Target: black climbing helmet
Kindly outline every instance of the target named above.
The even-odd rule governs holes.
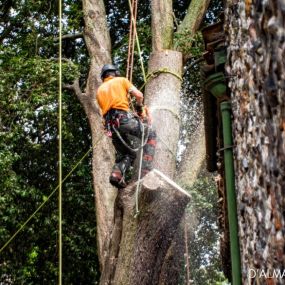
[[[102,69],[101,72],[100,77],[101,75],[101,79],[103,79],[106,73],[106,72],[113,71],[114,71],[117,77],[119,75],[119,71],[118,70],[114,65],[110,64],[105,64]]]

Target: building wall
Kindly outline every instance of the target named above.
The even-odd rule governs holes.
[[[284,252],[285,240],[285,218],[285,91],[285,0],[251,0],[231,1],[227,0],[225,12],[226,19],[225,26],[228,48],[228,63],[226,68],[231,92],[233,115],[233,132],[235,144],[234,148],[238,213],[243,284],[285,284],[285,270],[283,278],[271,278],[277,275],[279,269],[282,275],[285,265],[285,256]]]

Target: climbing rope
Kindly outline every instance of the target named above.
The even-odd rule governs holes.
[[[149,133],[149,128],[147,128],[147,132],[148,131],[146,136],[145,137],[143,133],[142,136],[142,145],[137,148],[133,148],[129,145],[128,144],[122,137],[117,129],[112,125],[112,129],[113,129],[115,133],[126,148],[132,152],[137,152],[146,145],[148,139]],[[138,118],[138,121],[142,130],[144,129],[144,124]]]
[[[130,16],[131,20],[130,21],[130,27],[129,42],[128,51],[127,72],[127,77],[131,82],[133,69],[134,45],[134,39],[136,40],[136,44],[139,56],[141,68],[143,74],[144,84],[138,89],[142,90],[149,81],[158,76],[162,73],[167,73],[171,74],[176,77],[180,80],[183,81],[182,77],[179,74],[172,71],[165,67],[155,71],[147,75],[146,74],[143,61],[139,40],[136,27],[137,14],[137,10],[138,0],[128,0],[129,4]],[[138,200],[138,196],[141,186],[141,172],[143,156],[143,146],[147,143],[144,140],[144,127],[142,130],[141,147],[139,163],[138,179],[137,183],[136,192],[136,210],[135,216],[136,218],[139,214]],[[114,128],[113,128],[117,135],[123,143],[127,148],[132,150],[120,135],[118,131]],[[130,103],[133,111],[134,109],[131,99]],[[138,148],[133,151],[138,151]],[[149,136],[147,134],[146,138]],[[148,130],[149,133],[149,127]]]
[[[171,74],[176,77],[181,81],[183,81],[183,78],[177,73],[170,70],[166,67],[162,67],[164,68],[161,68],[148,74],[147,73],[146,80],[145,79],[144,83],[140,88],[140,90],[142,90],[148,82],[157,77],[162,73],[167,73]]]
[[[59,111],[58,120],[58,128],[59,132],[58,139],[58,179],[59,183],[58,202],[58,229],[59,233],[58,238],[58,264],[59,268],[58,279],[58,285],[62,285],[62,61],[62,5],[62,0],[59,0],[59,84],[58,107],[58,113]]]
[[[141,68],[143,74],[143,78],[145,82],[146,80],[146,75],[142,57],[140,45],[138,36],[137,34],[136,23],[133,12],[132,7],[133,6],[131,2],[131,0],[128,0],[130,12],[131,18],[131,20],[134,26],[134,31],[136,42],[136,44],[138,52]]]
[[[130,20],[130,30],[129,35],[128,52],[127,69],[126,76],[131,82],[132,80],[133,69],[134,55],[135,37],[136,33],[136,29],[137,11],[137,5],[138,1],[136,0],[132,0],[131,6],[131,10],[134,16],[134,21]]]
[[[134,51],[134,42],[136,38],[136,43],[143,75],[144,83],[146,80],[146,75],[144,67],[143,60],[141,53],[140,45],[137,33],[136,26],[137,9],[138,1],[136,0],[128,0],[129,4],[130,14],[130,22],[129,47],[128,52],[127,73],[127,77],[131,82],[132,78],[133,67]],[[148,129],[148,133],[144,142],[144,124],[139,121],[141,125],[142,134],[141,139],[141,145],[139,148],[133,149],[125,142],[117,130],[113,127],[116,134],[125,146],[130,150],[136,152],[140,150],[138,177],[136,191],[136,209],[135,218],[138,217],[139,212],[138,203],[138,196],[140,189],[140,185],[142,165],[143,153],[143,148],[147,141],[149,133],[149,127]],[[130,104],[134,112],[134,107],[130,98]]]
[[[138,178],[136,192],[136,201],[135,206],[136,204],[136,209],[135,218],[138,217],[139,213],[139,204],[138,197],[140,189],[141,182],[140,184],[141,176],[142,167],[143,153],[143,140],[142,140],[141,145],[140,156],[139,163]],[[144,137],[144,126],[142,123],[142,138]]]
[[[10,238],[1,248],[0,250],[0,254],[16,237],[27,225],[35,216],[44,206],[58,190],[60,186],[59,183],[57,186],[49,195],[44,201],[30,216],[19,228]],[[63,184],[73,173],[84,159],[86,158],[88,154],[92,151],[93,147],[91,147],[81,158],[73,167],[70,171],[64,178],[61,183]],[[94,146],[95,147],[103,137],[102,135],[95,143]]]
[[[185,264],[186,270],[186,285],[190,285],[190,269],[189,254],[188,237],[188,228],[187,223],[186,214],[184,214],[184,236],[185,248],[185,252],[184,257],[185,255],[185,260],[186,266]]]

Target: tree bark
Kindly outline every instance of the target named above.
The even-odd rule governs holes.
[[[140,212],[137,218],[134,217],[135,211],[135,203],[134,194],[136,187],[136,183],[118,193],[115,209],[115,224],[112,239],[109,250],[109,255],[105,262],[104,270],[101,277],[100,285],[129,285],[138,284],[143,285],[158,284],[161,279],[161,273],[165,258],[173,240],[180,222],[184,214],[184,210],[190,199],[190,195],[159,171],[153,170],[143,178],[141,191],[139,197],[139,208]]]
[[[185,221],[185,211],[183,216],[177,228],[173,239],[165,257],[160,274],[158,285],[175,285],[179,284],[179,281],[183,280],[183,275],[181,274],[183,267],[185,263],[185,255],[186,250],[185,245],[185,240],[183,234],[184,225]]]
[[[95,194],[96,215],[97,223],[97,233],[98,253],[100,264],[104,264],[105,249],[108,243],[113,219],[113,207],[116,194],[116,190],[109,182],[107,178],[114,162],[114,151],[110,140],[105,135],[103,131],[102,119],[96,101],[96,91],[101,82],[99,75],[103,64],[111,63],[111,45],[109,33],[107,26],[104,2],[100,0],[96,1],[88,0],[83,0],[83,8],[85,24],[84,37],[91,61],[85,97],[82,96],[79,98],[84,108],[88,118],[91,129],[93,152],[92,167],[93,183]]]
[[[179,25],[175,34],[174,48],[179,51],[183,52],[184,63],[192,56],[191,53],[192,40],[195,34],[199,28],[202,21],[204,17],[210,2],[210,0],[192,0],[189,6],[186,14],[183,20],[180,25]]]
[[[203,19],[210,2],[210,0],[192,0],[188,8],[188,10],[183,20],[179,26],[178,25],[177,33],[181,33],[184,31],[188,31],[189,35],[189,36],[193,36],[194,34],[198,29]]]
[[[171,49],[173,41],[173,34],[174,28],[173,19],[172,0],[152,0],[152,51],[160,51],[164,49]]]
[[[178,184],[184,186],[191,187],[196,180],[199,173],[200,173],[205,161],[206,155],[205,140],[204,123],[204,119],[201,119],[195,131],[191,136],[190,141],[181,161],[180,166],[175,177]]]
[[[284,197],[285,181],[284,177],[285,163],[285,122],[284,49],[284,2],[270,0],[268,1],[228,1],[226,17],[226,27],[229,50],[228,59],[229,84],[232,98],[234,147],[239,228],[243,284],[284,284],[285,247],[285,233],[284,229],[285,221],[284,213],[285,203]],[[257,273],[255,278],[248,278],[250,271]],[[279,271],[281,275],[273,275]],[[260,274],[261,270],[266,273]]]
[[[172,179],[175,173],[176,163],[177,144],[179,137],[179,131],[180,119],[179,112],[180,96],[181,80],[170,73],[162,72],[157,77],[151,78],[146,87],[145,92],[146,99],[145,103],[149,106],[150,111],[153,121],[153,125],[157,133],[158,140],[154,162],[154,167],[160,170]],[[166,70],[181,76],[182,72],[182,54],[179,52],[169,50],[165,50],[160,52],[153,52],[150,57],[148,70],[150,74],[161,69]]]
[[[94,148],[92,166],[96,205],[98,252],[102,271],[101,284],[129,285],[140,284],[166,284],[169,268],[169,261],[176,254],[174,244],[171,246],[172,241],[179,237],[179,224],[189,198],[187,194],[180,191],[178,186],[169,181],[155,170],[143,179],[143,186],[139,198],[139,202],[141,213],[138,218],[134,219],[134,186],[119,192],[115,202],[115,198],[117,191],[109,184],[108,177],[114,161],[114,152],[110,140],[104,136],[99,108],[96,103],[96,90],[101,82],[99,76],[103,64],[111,63],[111,47],[109,31],[107,27],[105,10],[103,0],[83,0],[84,18],[85,22],[84,37],[90,56],[91,62],[86,91],[78,96],[88,117],[92,134],[92,143]],[[153,21],[154,45],[149,64],[149,73],[162,69],[158,76],[150,79],[146,87],[146,103],[150,108],[154,126],[158,134],[158,144],[154,162],[154,166],[171,178],[175,176],[177,144],[179,137],[179,107],[180,101],[179,94],[181,86],[182,66],[182,56],[180,52],[166,49],[172,46],[173,33],[172,0],[164,1],[154,0],[153,5]]]

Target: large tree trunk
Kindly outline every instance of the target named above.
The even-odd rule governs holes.
[[[83,0],[85,27],[84,36],[91,60],[90,70],[87,85],[86,94],[79,94],[78,96],[87,114],[91,127],[94,150],[92,168],[95,192],[99,253],[99,259],[102,266],[102,276],[100,284],[130,285],[139,284],[171,284],[176,285],[174,277],[179,275],[179,268],[175,270],[175,275],[168,279],[171,260],[176,260],[176,249],[181,248],[178,241],[179,237],[179,225],[189,198],[178,186],[154,170],[144,178],[142,190],[139,195],[140,214],[138,218],[134,219],[134,185],[119,193],[115,202],[116,191],[108,182],[108,178],[114,159],[113,148],[110,141],[104,136],[99,111],[95,101],[95,95],[100,82],[99,76],[102,65],[106,63],[111,63],[111,47],[103,0]],[[152,24],[154,37],[153,50],[149,63],[149,73],[163,69],[163,73],[158,73],[158,77],[150,79],[146,87],[146,102],[149,106],[153,117],[153,124],[158,134],[158,146],[154,166],[173,179],[175,174],[177,145],[179,137],[179,112],[181,80],[179,78],[182,74],[182,54],[177,51],[170,50],[173,40],[172,1],[152,0],[153,7],[154,21],[161,21],[160,25]],[[201,21],[200,17],[197,21]]]
[[[174,27],[173,20],[173,15],[172,0],[152,0],[152,51],[160,51],[164,49],[172,49]]]
[[[109,255],[105,265],[101,278],[100,285],[131,285],[138,284],[142,285],[159,284],[161,277],[162,268],[169,248],[175,236],[178,227],[183,216],[185,207],[189,201],[190,196],[182,189],[171,180],[158,171],[153,170],[143,178],[141,191],[139,197],[139,207],[140,211],[139,215],[135,218],[135,204],[134,193],[136,189],[136,184],[130,186],[119,193],[116,201],[115,224],[109,250]]]
[[[149,107],[153,121],[153,126],[157,133],[158,141],[154,162],[154,167],[160,170],[170,177],[174,177],[176,166],[176,160],[177,146],[179,137],[180,115],[179,117],[180,94],[181,82],[179,78],[169,73],[158,73],[158,76],[150,79],[145,89],[146,103]],[[158,51],[151,54],[149,62],[149,74],[161,70],[165,70],[181,76],[182,72],[182,54],[179,52],[169,50]]]
[[[284,1],[270,1],[228,1],[226,13],[226,30],[228,31],[229,63],[228,67],[232,97],[233,114],[234,118],[233,129],[235,141],[235,159],[238,215],[239,223],[243,284],[284,284],[285,247],[285,223],[284,214],[285,202],[284,197],[285,181],[284,177],[285,165],[285,97],[284,76],[285,72],[284,57]],[[280,270],[282,278],[273,277],[273,269],[277,274]],[[262,275],[262,270],[266,273]]]
[[[199,123],[196,129],[192,134],[190,139],[189,146],[186,150],[184,154],[182,159],[181,164],[175,176],[176,180],[180,185],[189,187],[193,186],[193,185],[197,178],[198,174],[202,171],[203,166],[205,172],[205,167],[204,167],[206,155],[205,140],[204,123],[204,119],[202,118]]]
[[[103,64],[111,62],[111,46],[109,32],[107,26],[104,2],[101,0],[96,1],[88,0],[83,0],[84,18],[85,22],[84,37],[91,60],[89,75],[87,83],[86,94],[81,95],[79,99],[83,105],[87,115],[91,129],[93,151],[92,168],[93,182],[95,194],[97,227],[97,234],[98,252],[100,264],[103,265],[106,247],[108,243],[113,221],[113,207],[117,190],[111,186],[107,178],[114,162],[114,151],[110,140],[104,134],[101,116],[95,98],[97,89],[101,81],[99,76]]]

